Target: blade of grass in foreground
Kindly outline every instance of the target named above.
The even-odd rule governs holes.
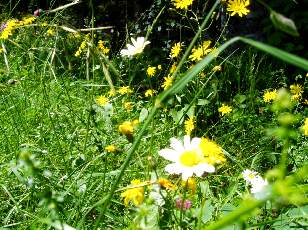
[[[229,46],[237,41],[241,41],[272,55],[288,63],[304,69],[308,71],[308,61],[295,55],[289,53],[279,49],[250,39],[239,37],[234,37],[219,47],[215,51],[214,53],[208,55],[191,69],[189,70],[177,81],[167,90],[158,95],[156,100],[155,105],[152,109],[148,117],[144,123],[135,140],[131,148],[128,152],[127,156],[122,166],[120,171],[111,187],[110,191],[107,196],[96,204],[102,204],[102,210],[99,216],[96,221],[95,229],[97,228],[108,207],[112,197],[120,181],[124,174],[124,172],[128,166],[131,159],[134,153],[136,152],[139,145],[142,137],[150,123],[154,117],[157,111],[167,98],[173,95],[181,90],[196,76],[214,59],[215,59],[218,54],[223,51]],[[259,205],[259,203],[250,205],[252,210]],[[78,225],[82,225],[81,221]]]

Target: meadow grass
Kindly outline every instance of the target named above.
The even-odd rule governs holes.
[[[211,13],[200,23],[194,38],[183,46],[181,53],[174,61],[167,52],[164,57],[152,59],[145,46],[144,52],[128,58],[115,53],[108,56],[99,46],[94,32],[86,35],[60,24],[60,18],[38,18],[31,22],[18,25],[9,38],[0,40],[2,45],[0,63],[0,176],[0,209],[1,229],[199,229],[284,229],[296,226],[303,229],[307,226],[307,143],[305,119],[307,115],[307,82],[308,61],[304,59],[265,44],[241,37],[230,39],[201,57],[199,61],[192,61],[191,54],[204,44],[200,36],[209,23]],[[169,174],[165,169],[167,162],[163,157],[160,150],[168,148],[172,137],[182,140],[187,133],[192,137],[208,138],[210,152],[214,148],[215,171],[183,181],[180,173]],[[254,182],[245,183],[244,169],[253,169],[252,174],[264,183],[258,192],[253,192]],[[150,40],[158,19],[166,8],[162,8],[145,37]],[[296,76],[289,73],[290,65],[300,68]],[[267,101],[264,93],[276,89],[273,97]],[[150,78],[147,71],[149,66],[155,67],[154,77]],[[162,86],[168,75],[172,83],[166,87]],[[157,92],[152,96],[144,95],[149,88]],[[218,0],[209,11],[213,13],[218,4]],[[245,46],[233,46],[238,42],[244,42]],[[176,68],[171,71],[173,63],[177,63]],[[219,110],[225,105],[227,110]]]

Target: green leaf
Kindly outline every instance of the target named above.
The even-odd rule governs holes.
[[[210,101],[206,99],[198,99],[197,105],[202,105],[200,106],[206,105],[210,103]]]
[[[201,218],[203,223],[205,223],[211,220],[213,215],[213,213],[215,209],[210,200],[207,200],[200,211],[202,212]]]
[[[299,36],[299,34],[296,27],[295,23],[290,19],[281,14],[276,12],[272,10],[270,16],[270,18],[275,27],[280,30],[284,32],[293,36]]]
[[[146,108],[143,108],[140,113],[139,118],[139,122],[143,122],[147,117],[149,112],[148,111]]]

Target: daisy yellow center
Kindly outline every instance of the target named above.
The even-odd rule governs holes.
[[[255,177],[256,176],[252,173],[251,172],[248,176],[249,179],[254,179]]]
[[[194,150],[188,151],[190,150],[186,151],[180,156],[180,160],[179,160],[181,164],[183,164],[185,166],[191,167],[196,165],[199,164],[202,160],[202,159],[198,153],[197,154],[196,150]]]

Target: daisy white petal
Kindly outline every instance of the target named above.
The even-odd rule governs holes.
[[[166,159],[174,162],[177,161],[177,160],[179,156],[178,152],[174,150],[170,149],[163,149],[158,152],[160,156],[161,156]]]

